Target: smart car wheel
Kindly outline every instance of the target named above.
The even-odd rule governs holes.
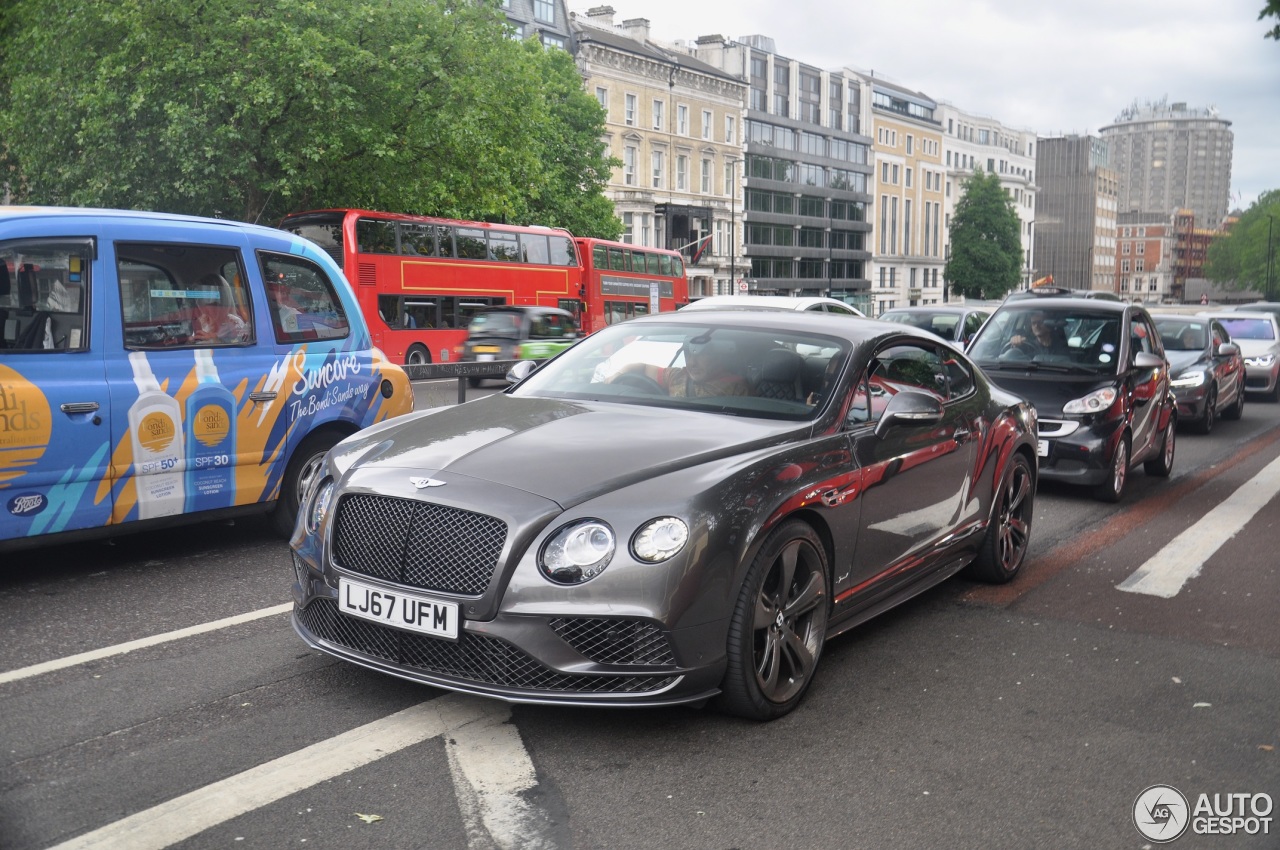
[[[1197,431],[1202,434],[1210,434],[1216,421],[1217,407],[1217,395],[1216,386],[1210,389],[1206,402],[1204,413],[1202,418],[1197,424]]]
[[[727,652],[728,664],[718,704],[729,713],[757,720],[770,720],[786,714],[797,705],[812,681],[824,645],[829,605],[827,562],[822,543],[809,525],[799,520],[790,520],[771,533],[747,572],[729,627]]]
[[[1030,463],[1022,453],[1012,455],[1000,486],[995,494],[991,521],[977,557],[965,570],[965,576],[974,580],[990,583],[1006,583],[1015,577],[1023,564],[1028,549],[1033,510],[1035,487]]]
[[[1126,434],[1121,437],[1114,451],[1111,463],[1110,472],[1107,479],[1095,489],[1095,495],[1102,501],[1114,503],[1120,501],[1128,474],[1129,454],[1129,438]]]
[[[1176,416],[1170,415],[1162,440],[1160,452],[1158,456],[1145,462],[1143,467],[1146,474],[1158,477],[1169,477],[1172,470],[1175,452]]]
[[[300,506],[307,490],[320,472],[324,458],[329,449],[339,441],[339,436],[331,434],[314,434],[303,440],[290,459],[281,482],[280,496],[272,513],[272,519],[278,532],[287,538],[292,536]]]

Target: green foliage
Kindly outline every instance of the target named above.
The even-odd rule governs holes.
[[[1208,249],[1204,271],[1207,278],[1227,287],[1265,292],[1267,287],[1269,259],[1272,291],[1267,294],[1268,298],[1275,296],[1280,287],[1280,190],[1272,190],[1261,194],[1232,226],[1226,235],[1213,240]],[[1268,249],[1268,237],[1271,241],[1270,253]]]
[[[967,298],[998,299],[1019,285],[1023,258],[1020,237],[1021,224],[1011,200],[996,175],[978,171],[966,181],[950,225],[951,256],[946,265],[945,276],[953,291]]]
[[[15,0],[0,19],[5,45],[0,64],[0,153],[17,201],[37,203],[155,209],[274,223],[286,212],[312,208],[350,206],[479,219],[591,226],[607,235],[618,224],[600,191],[612,165],[602,154],[603,117],[592,97],[565,88],[565,56],[511,39],[496,3],[467,0],[280,0],[265,5],[254,0]]]
[[[1269,38],[1280,41],[1280,0],[1267,0],[1257,19],[1262,20],[1268,16],[1278,19],[1278,22],[1269,30],[1264,34],[1264,38]]]

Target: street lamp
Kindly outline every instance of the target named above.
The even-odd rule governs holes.
[[[726,162],[729,166],[731,195],[731,202],[730,209],[731,213],[730,240],[730,286],[731,294],[737,293],[736,271],[736,164],[743,162],[743,158],[726,158]]]
[[[1268,230],[1267,273],[1265,296],[1265,300],[1270,301],[1271,296],[1273,256],[1274,253],[1272,241],[1273,215],[1268,213],[1267,216],[1269,221]]]

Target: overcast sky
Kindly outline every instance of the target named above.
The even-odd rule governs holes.
[[[1136,101],[1185,102],[1189,108],[1216,107],[1234,133],[1231,207],[1247,208],[1263,190],[1280,189],[1280,42],[1262,37],[1276,19],[1257,20],[1265,0],[897,0],[890,2],[831,0],[601,0],[591,3],[569,0],[569,9],[580,14],[596,5],[612,5],[616,24],[631,18],[648,18],[655,41],[692,40],[711,33],[733,38],[756,34],[773,37],[778,54],[826,69],[846,67],[867,71],[971,113],[992,117],[1010,128],[1031,130],[1040,135],[1095,134]]]

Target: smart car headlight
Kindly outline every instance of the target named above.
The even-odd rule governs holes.
[[[1062,409],[1065,414],[1099,414],[1110,408],[1117,398],[1117,391],[1115,387],[1106,387],[1090,393],[1082,398],[1075,399],[1066,403]]]
[[[1184,373],[1178,377],[1171,381],[1171,386],[1177,388],[1189,388],[1201,386],[1205,383],[1206,377],[1204,370],[1198,370]]]
[[[331,503],[335,487],[334,479],[326,477],[319,484],[313,492],[308,503],[305,519],[305,528],[308,533],[314,533],[320,527],[326,516]]]
[[[632,541],[632,551],[637,559],[649,563],[658,563],[674,556],[682,549],[690,536],[686,523],[679,518],[667,516],[649,521],[637,532]]]
[[[614,531],[601,520],[582,520],[565,526],[554,533],[543,546],[539,556],[539,566],[546,578],[558,584],[580,584],[600,574],[610,563],[616,547]]]

